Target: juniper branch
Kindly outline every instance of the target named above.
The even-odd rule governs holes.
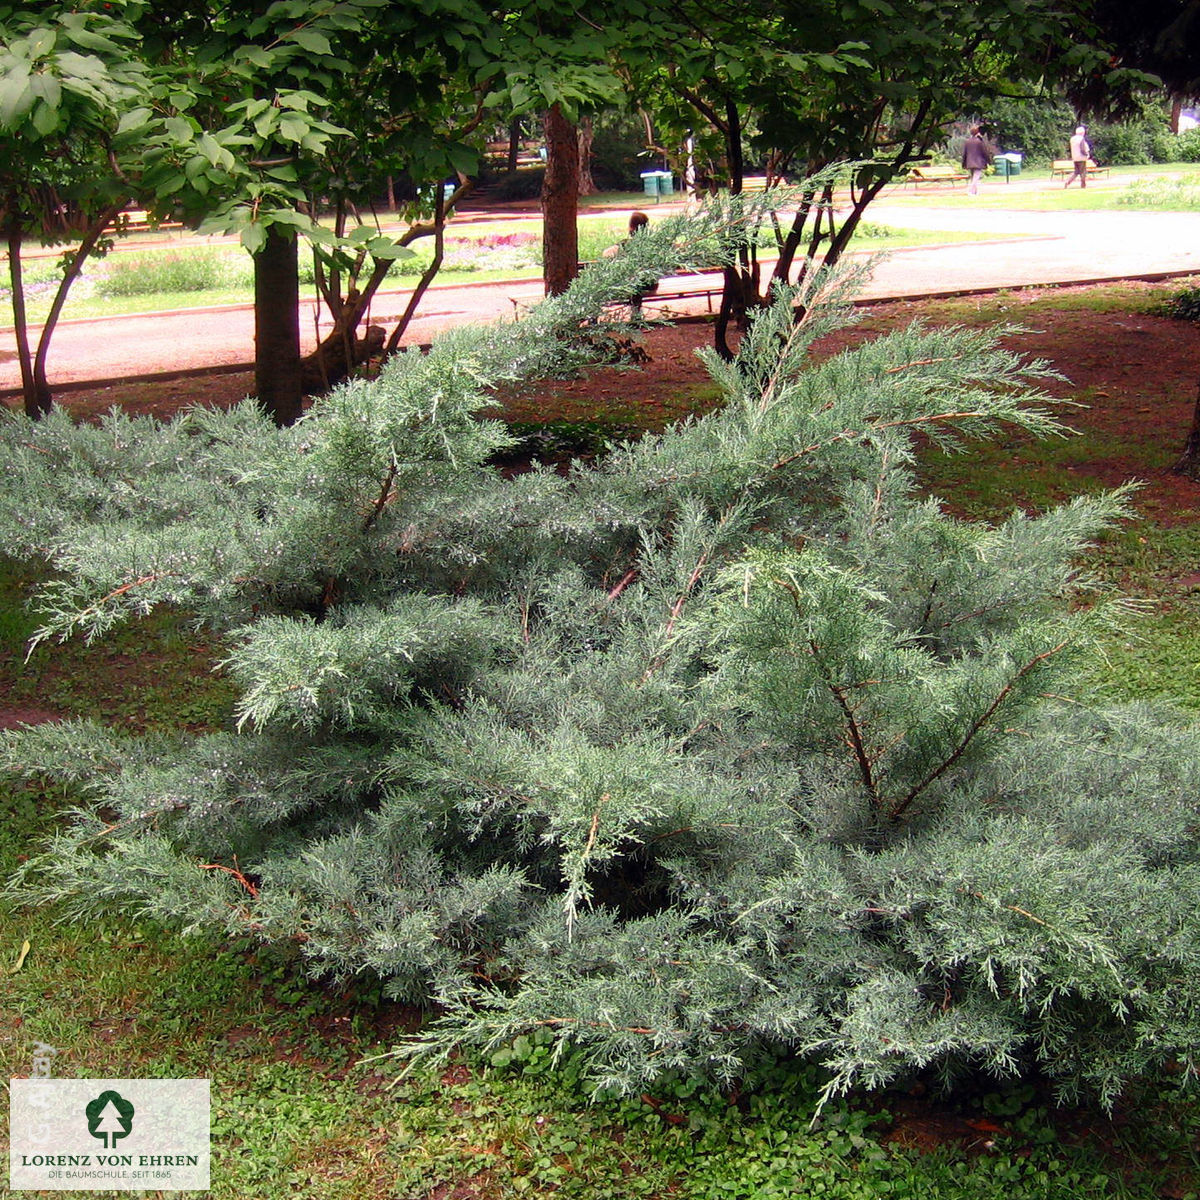
[[[1012,678],[998,693],[982,714],[974,720],[951,754],[929,773],[898,802],[892,806],[888,817],[896,822],[916,799],[933,783],[953,767],[961,758],[977,735],[986,727],[1020,680],[1043,663],[1062,651],[1069,644],[1069,640],[1064,640],[1054,647],[1036,655],[1021,667]]]

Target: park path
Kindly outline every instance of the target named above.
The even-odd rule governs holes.
[[[961,192],[949,193],[918,206],[881,200],[872,207],[869,220],[878,224],[987,234],[987,240],[893,251],[877,265],[861,298],[910,298],[1021,286],[1200,273],[1200,213],[1048,212],[987,207],[987,195],[972,199]],[[248,363],[253,358],[253,312],[248,306],[63,323],[53,336],[48,373],[55,384],[124,379],[147,374]],[[430,289],[406,341],[423,343],[445,328],[470,321],[508,319],[541,296],[540,281],[437,286]],[[0,394],[18,389],[20,380],[12,332],[0,331]],[[405,309],[407,291],[377,296],[370,319],[386,326]],[[300,326],[306,349],[317,339],[311,302],[305,303]],[[704,312],[709,302],[702,298],[669,304],[674,315]]]

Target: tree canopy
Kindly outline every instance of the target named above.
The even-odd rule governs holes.
[[[790,171],[803,176],[838,162],[859,164],[841,182],[851,186],[851,210],[835,224],[832,184],[800,205],[788,230],[778,232],[779,255],[772,279],[793,280],[809,258],[834,263],[843,252],[869,203],[909,162],[927,155],[944,137],[948,121],[985,110],[988,100],[1103,71],[1106,86],[1115,97],[1145,75],[1111,63],[1083,0],[848,0],[834,4],[763,0],[722,10],[699,0],[681,0],[664,20],[659,44],[640,44],[627,51],[635,91],[681,144],[685,131],[697,123],[716,134],[732,191],[740,192],[748,154],[765,163],[771,179]],[[724,326],[767,298],[750,239],[728,277],[716,336],[719,347],[728,355]]]
[[[450,174],[472,172],[478,161],[471,139],[499,85],[497,62],[482,49],[498,50],[490,12],[474,4],[450,3],[440,9],[375,0],[343,0],[318,7],[286,0],[228,7],[201,0],[125,0],[111,5],[27,5],[10,14],[7,57],[0,63],[0,136],[7,130],[9,238],[16,238],[16,198],[42,196],[53,179],[97,224],[74,258],[78,269],[116,210],[133,200],[160,217],[180,217],[210,232],[235,233],[260,264],[269,261],[276,271],[259,307],[259,379],[264,405],[285,421],[299,413],[299,347],[295,273],[296,237],[301,234],[323,250],[322,292],[336,321],[332,341],[351,335],[390,261],[406,254],[405,243],[437,231],[432,205],[413,204],[406,233],[386,237],[369,218],[370,199],[392,173],[433,185]],[[25,203],[19,232],[59,235],[59,227]],[[49,322],[32,375],[41,375],[32,411],[49,407],[44,357],[52,326]],[[85,41],[91,55],[61,54],[73,38]],[[336,209],[332,228],[317,218],[326,204]],[[342,285],[349,275],[359,284],[351,304]],[[27,56],[43,55],[46,64],[30,66]]]

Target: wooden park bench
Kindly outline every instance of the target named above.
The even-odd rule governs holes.
[[[681,269],[666,277],[674,282],[670,287],[663,287],[662,280],[655,291],[644,294],[642,298],[642,306],[666,303],[672,301],[705,298],[708,313],[714,312],[714,297],[720,297],[724,289],[724,280],[719,268],[705,269]],[[514,308],[514,316],[519,320],[527,309],[527,305],[514,297],[508,297]],[[698,286],[689,286],[686,281],[693,277],[702,282]],[[584,260],[579,264],[580,270],[590,264]]]
[[[917,165],[911,167],[904,179],[904,184],[911,184],[917,186],[924,184],[953,183],[965,180],[969,177],[966,172],[949,165]]]
[[[107,228],[107,232],[119,234],[149,232],[161,230],[182,228],[182,222],[166,220],[154,222],[146,210],[132,209],[121,212]]]
[[[723,275],[718,274],[712,270],[694,269],[676,271],[669,278],[674,281],[672,288],[664,288],[661,281],[658,289],[643,296],[642,305],[665,303],[674,300],[683,300],[704,297],[708,313],[713,312],[713,298],[722,294],[724,287]],[[692,287],[681,281],[693,276],[701,280],[710,279],[709,284]]]
[[[1051,165],[1051,177],[1071,176],[1074,172],[1074,162],[1069,159],[1064,160],[1054,160]],[[1109,168],[1097,166],[1095,162],[1089,159],[1087,165],[1087,178],[1109,174]]]

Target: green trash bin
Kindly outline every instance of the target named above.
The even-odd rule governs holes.
[[[657,200],[660,193],[659,184],[659,179],[660,173],[656,171],[641,172],[641,178],[643,182],[644,195],[653,197]]]
[[[994,163],[997,174],[1002,174],[1007,182],[1011,177],[1020,175],[1023,155],[1016,152],[1007,152],[995,155]]]
[[[674,193],[673,178],[672,172],[666,170],[657,172],[658,177],[660,194],[665,195],[671,195]]]

